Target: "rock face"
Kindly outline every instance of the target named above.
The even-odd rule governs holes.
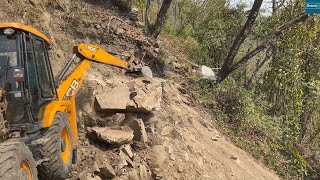
[[[96,100],[99,106],[99,110],[107,111],[112,112],[125,112],[144,113],[148,113],[160,109],[160,104],[162,96],[162,87],[161,83],[151,79],[147,78],[139,78],[132,81],[128,82],[124,85],[120,85],[115,87],[109,91],[96,95]]]
[[[104,142],[108,144],[117,145],[127,144],[132,142],[133,136],[134,138],[133,132],[131,129],[125,126],[117,128],[103,127],[96,127],[90,128],[89,132],[89,136],[94,139],[96,139]]]
[[[202,65],[200,69],[202,77],[205,79],[216,80],[216,76],[212,69],[209,67]]]

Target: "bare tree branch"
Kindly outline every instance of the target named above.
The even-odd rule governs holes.
[[[251,10],[249,14],[246,22],[238,35],[234,41],[231,48],[222,66],[222,68],[219,72],[218,77],[221,79],[219,80],[223,80],[226,78],[230,71],[230,67],[231,67],[240,47],[251,31],[253,25],[257,17],[262,4],[263,0],[255,0]]]
[[[282,32],[297,24],[301,22],[304,22],[308,17],[308,15],[303,13],[301,15],[295,19],[290,21],[287,23],[281,26],[270,34],[267,39],[253,50],[244,56],[234,65],[230,68],[233,71],[237,69],[244,64],[248,62],[248,60],[260,52],[271,44],[273,39],[277,37],[282,34]]]

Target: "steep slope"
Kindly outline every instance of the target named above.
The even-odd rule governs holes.
[[[228,139],[217,131],[214,124],[215,120],[209,112],[198,105],[188,95],[187,90],[182,87],[181,83],[185,81],[184,77],[166,67],[157,57],[157,46],[155,42],[145,37],[135,22],[128,20],[127,15],[119,12],[106,2],[86,0],[78,2],[66,0],[17,0],[1,2],[0,11],[1,9],[0,21],[17,21],[40,29],[50,36],[54,42],[54,47],[51,60],[56,74],[68,58],[72,55],[72,46],[80,42],[87,42],[100,44],[105,48],[124,54],[122,58],[128,57],[133,50],[136,56],[152,67],[157,77],[176,77],[157,81],[161,81],[162,91],[161,109],[150,113],[120,113],[127,119],[131,117],[138,117],[143,119],[148,133],[148,142],[146,148],[134,148],[133,165],[119,168],[119,148],[95,142],[87,136],[88,127],[95,126],[97,120],[108,121],[109,118],[94,111],[94,95],[136,79],[132,77],[125,76],[122,70],[109,66],[102,66],[95,63],[88,74],[83,87],[77,98],[79,125],[79,162],[73,168],[70,179],[102,179],[98,174],[94,173],[97,169],[96,165],[103,161],[108,160],[115,169],[116,179],[167,179],[279,179],[275,174],[256,161],[247,153],[233,145]],[[142,173],[147,171],[147,175]]]

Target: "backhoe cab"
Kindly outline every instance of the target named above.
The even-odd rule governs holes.
[[[49,58],[48,51],[52,44],[50,40],[45,35],[33,28],[17,23],[0,23],[0,140],[0,157],[4,157],[13,159],[17,162],[4,161],[0,166],[0,179],[5,179],[7,180],[24,178],[29,180],[42,179],[40,180],[65,179],[68,175],[70,170],[71,164],[76,162],[77,140],[77,130],[76,115],[75,96],[82,84],[85,75],[91,64],[91,61],[94,61],[119,67],[132,71],[142,69],[142,66],[132,65],[134,61],[132,57],[128,62],[117,58],[108,53],[96,45],[88,44],[80,44],[74,48],[74,55],[67,63],[58,75],[56,79],[54,79]]]

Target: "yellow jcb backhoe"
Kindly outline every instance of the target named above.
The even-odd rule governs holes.
[[[37,30],[27,26],[17,23],[0,23],[0,141],[0,180],[63,180],[68,176],[72,163],[76,163],[77,159],[77,130],[75,96],[82,84],[85,75],[93,61],[100,63],[112,65],[126,69],[130,71],[135,70],[139,70],[143,66],[137,65],[133,65],[133,57],[128,61],[124,61],[112,55],[95,45],[89,44],[80,44],[74,47],[74,54],[55,79],[53,76],[48,51],[53,43],[43,34]],[[150,76],[150,70],[147,71]]]

